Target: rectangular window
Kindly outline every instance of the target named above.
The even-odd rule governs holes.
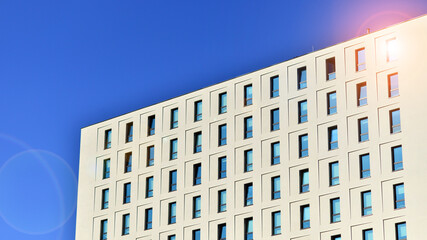
[[[280,163],[280,143],[278,142],[276,142],[271,144],[271,165],[275,165]]]
[[[244,88],[244,106],[247,106],[252,105],[253,101],[252,90],[252,85],[246,85]]]
[[[366,61],[365,52],[365,48],[361,48],[356,50],[356,71],[358,72],[366,69]]]
[[[218,212],[225,212],[226,210],[226,191],[225,189],[223,190],[218,191]]]
[[[252,183],[248,183],[244,185],[244,191],[245,197],[244,206],[249,206],[253,205],[253,187]]]
[[[147,166],[153,166],[154,164],[154,146],[151,146],[147,147]]]
[[[104,149],[110,149],[111,147],[112,135],[112,131],[113,130],[109,129],[105,131],[104,147]]]
[[[172,224],[176,223],[176,202],[171,202],[173,203],[169,203],[168,221],[168,224]]]
[[[108,226],[108,220],[106,219],[104,220],[102,220],[101,223],[100,239],[103,240],[107,240],[108,228],[107,230]]]
[[[359,142],[364,142],[369,140],[368,120],[368,118],[363,118],[358,120],[359,136]]]
[[[309,192],[309,170],[307,169],[302,169],[304,170],[300,170],[300,193],[302,193]]]
[[[195,229],[197,230],[193,230],[192,233],[192,240],[201,240],[200,229]]]
[[[153,116],[149,116],[148,119],[148,136],[151,136],[155,134],[155,115],[151,115]]]
[[[219,114],[226,113],[227,111],[227,93],[225,92],[220,94],[219,95]]]
[[[336,92],[331,92],[327,94],[327,101],[328,107],[327,111],[328,115],[331,115],[337,113],[337,101]]]
[[[173,170],[169,172],[169,192],[176,191],[177,189],[177,170]]]
[[[372,204],[371,195],[371,191],[366,191],[361,193],[362,199],[362,216],[365,216],[372,215]]]
[[[147,230],[152,229],[153,213],[153,212],[152,208],[150,208],[145,210],[145,230]]]
[[[202,151],[202,132],[198,132],[194,133],[194,153],[198,153]]]
[[[223,224],[219,224],[218,227],[218,240],[226,240],[226,225],[224,222]]]
[[[154,197],[153,196],[154,184],[153,180],[155,179],[151,176],[152,177],[147,177],[146,180],[146,198]]]
[[[367,105],[367,87],[366,82],[362,82],[362,83],[357,84],[357,92],[358,106],[362,106]]]
[[[194,121],[196,122],[202,120],[202,101],[200,100],[201,101],[196,101],[194,105],[195,112]]]
[[[272,200],[279,199],[281,198],[280,185],[280,177],[278,176],[274,177],[272,177],[272,181],[271,179],[272,185]]]
[[[331,80],[336,79],[336,70],[335,61],[335,57],[333,57],[326,60],[326,78],[327,80]]]
[[[330,180],[329,182],[330,186],[340,185],[339,184],[339,163],[337,162],[333,162],[329,163],[329,174]]]
[[[175,108],[171,110],[171,124],[170,128],[173,129],[177,128],[178,126],[178,108]]]
[[[124,172],[127,173],[132,171],[132,152],[128,152],[130,153],[126,153],[125,156]]]
[[[169,237],[168,235],[168,240],[176,240],[176,235],[170,235]]]
[[[373,240],[373,230],[371,229],[365,229],[367,230],[363,230],[363,240]]]
[[[222,179],[227,177],[227,158],[225,157],[220,157],[218,160],[218,179]]]
[[[281,233],[281,212],[279,211],[277,211],[272,213],[272,235],[280,235]]]
[[[104,189],[102,192],[102,205],[101,209],[108,209],[109,205],[109,189],[107,188],[108,189]]]
[[[362,179],[367,178],[371,176],[370,169],[370,155],[368,154],[362,154],[364,155],[360,155],[360,178]]]
[[[223,124],[219,126],[219,131],[218,129],[219,135],[218,144],[219,146],[223,146],[227,144],[227,128],[226,124]]]
[[[201,196],[195,196],[197,197],[193,197],[193,218],[200,218],[201,216]]]
[[[328,128],[328,140],[329,144],[328,148],[329,150],[333,150],[338,148],[338,131],[337,126],[333,126]]]
[[[271,90],[270,97],[273,98],[278,97],[279,95],[279,76],[275,76],[270,78],[270,87],[271,85],[270,90]]]
[[[252,117],[246,117],[244,120],[244,129],[245,127],[244,134],[244,138],[246,139],[248,138],[252,138],[253,134],[253,126]]]
[[[298,90],[303,89],[307,87],[307,74],[306,67],[301,67],[300,69],[299,67],[297,71],[298,75]]]
[[[201,184],[201,180],[202,168],[201,163],[197,163],[199,164],[194,164],[193,167],[193,185],[199,185]]]
[[[309,152],[308,151],[308,134],[304,134],[299,136],[299,158],[307,157]]]
[[[253,240],[253,219],[251,218],[246,218],[244,221],[244,228],[245,234],[244,239],[247,240]]]
[[[123,214],[122,221],[122,235],[128,235],[130,231],[130,214],[125,214],[124,216]]]
[[[388,91],[390,99],[392,97],[399,96],[399,90],[398,79],[398,75],[397,73],[393,73],[395,74],[388,75]]]
[[[393,171],[403,170],[403,163],[402,150],[402,146],[396,146],[391,148],[392,152],[392,167]]]
[[[105,159],[103,163],[103,179],[106,179],[110,177],[110,159]]]
[[[170,141],[170,160],[172,160],[177,159],[178,155],[177,156],[178,152],[177,153],[178,149],[178,139],[173,139],[171,140]]]
[[[336,236],[332,236],[331,239],[332,240],[341,240],[341,235],[334,235]]]
[[[278,108],[276,109],[271,110],[270,119],[271,117],[271,131],[279,130],[280,128],[280,119],[279,110]]]
[[[310,209],[309,205],[304,205],[300,207],[300,212],[301,220],[300,224],[301,229],[306,229],[310,228]]]
[[[251,148],[250,150],[246,150],[244,153],[244,172],[248,172],[253,171],[253,152]]]
[[[402,222],[400,223],[396,223],[396,240],[405,240],[407,239],[406,226],[406,222]]]
[[[390,62],[396,60],[397,60],[397,42],[396,38],[393,38],[386,41],[387,49],[387,61]]]
[[[123,204],[130,203],[131,199],[131,183],[125,183],[124,186],[123,203]]]
[[[331,216],[331,223],[341,222],[340,211],[340,198],[335,198],[330,200]]]
[[[133,122],[129,122],[131,123],[127,123],[126,126],[126,142],[132,142],[133,140]]]
[[[401,132],[400,112],[400,109],[390,110],[390,123],[391,127],[390,130],[392,134],[396,133]]]
[[[307,100],[302,101],[298,102],[298,110],[299,116],[298,121],[299,123],[303,123],[308,121],[308,117],[307,104]]]
[[[405,208],[405,200],[404,189],[404,185],[402,182],[401,184],[397,184],[393,186],[394,190],[394,209],[398,209]]]

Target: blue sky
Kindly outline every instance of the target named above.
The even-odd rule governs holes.
[[[0,233],[2,239],[15,240],[74,240],[79,152],[80,128],[192,91],[310,52],[359,36],[365,32],[368,27],[374,30],[427,13],[427,4],[425,0],[369,0],[347,1],[340,0],[262,1],[151,1],[137,0],[115,1],[108,0],[98,1],[46,1],[0,0],[0,161]]]

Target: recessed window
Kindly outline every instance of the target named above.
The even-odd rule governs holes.
[[[177,156],[178,152],[178,139],[172,139],[170,142],[170,160],[172,160],[177,159],[178,155]]]
[[[275,165],[280,163],[280,143],[278,142],[276,142],[271,144],[271,165]]]
[[[125,156],[124,172],[127,173],[132,171],[132,152],[128,152],[130,153],[126,153]]]
[[[394,209],[398,209],[405,208],[405,198],[404,189],[404,185],[402,182],[401,184],[397,184],[393,186],[394,190]]]
[[[130,214],[124,214],[122,218],[122,235],[128,235],[130,231]]]
[[[244,206],[249,206],[253,205],[253,187],[252,183],[248,183],[244,185],[244,192],[245,196],[244,201]]]
[[[151,208],[145,210],[145,225],[144,223],[145,230],[149,230],[152,229],[153,213],[153,209]]]
[[[338,130],[337,126],[333,126],[328,128],[328,143],[329,141],[328,148],[329,150],[333,150],[338,148]]]
[[[197,230],[193,230],[192,233],[192,240],[201,240],[200,231],[200,229],[195,229]]]
[[[219,135],[218,144],[219,146],[223,146],[227,144],[227,125],[225,124],[223,124],[219,126],[219,131],[218,129]]]
[[[147,166],[153,166],[154,164],[154,155],[155,151],[154,150],[154,146],[150,146],[148,147],[147,148]]]
[[[330,186],[340,185],[339,184],[339,165],[338,160],[337,162],[333,162],[329,163],[329,175],[330,179],[329,182]]]
[[[358,72],[366,69],[366,63],[365,48],[361,48],[356,50],[356,71]]]
[[[154,180],[152,176],[151,177],[147,177],[146,180],[146,198],[154,197],[153,196],[154,184],[153,180]]]
[[[195,196],[197,197],[193,197],[193,218],[200,218],[201,216],[201,196]]]
[[[176,223],[176,202],[171,202],[173,203],[169,203],[168,220],[168,224],[172,224]]]
[[[396,223],[396,240],[405,240],[407,239],[406,222],[402,222],[400,223]]]
[[[226,92],[224,93],[219,94],[219,114],[226,113],[227,111],[227,94]]]
[[[110,177],[110,159],[105,159],[103,163],[103,179],[106,179]]]
[[[149,116],[148,119],[148,136],[151,136],[155,134],[155,115],[151,115],[153,116]]]
[[[219,224],[218,227],[218,240],[226,240],[226,225],[224,222],[223,224]]]
[[[225,157],[220,157],[218,160],[218,179],[222,179],[227,177],[227,158]]]
[[[364,240],[373,240],[373,230],[371,229],[367,229],[362,231],[363,239]]]
[[[133,140],[133,122],[129,122],[131,123],[127,123],[126,126],[126,142],[132,142]]]
[[[333,57],[326,60],[326,78],[327,80],[331,80],[336,79],[336,70],[335,61],[335,57]]]
[[[331,223],[341,222],[340,209],[340,198],[335,198],[330,200],[331,216]]]
[[[102,205],[101,209],[108,209],[109,205],[109,190],[108,188],[103,190],[102,191]]]
[[[270,78],[270,87],[271,85],[270,90],[271,90],[270,97],[273,98],[278,97],[279,95],[279,76],[275,76]]]
[[[359,160],[360,158],[360,178],[362,179],[367,178],[371,176],[370,163],[370,155],[368,154],[362,154],[364,155],[360,155]]]
[[[308,151],[308,134],[304,134],[299,136],[299,158],[307,157],[309,152]]]
[[[170,235],[169,237],[168,235],[168,240],[176,240],[176,235]]]
[[[298,90],[307,88],[307,74],[306,67],[302,67],[297,69],[298,79]]]
[[[328,115],[331,115],[337,113],[337,101],[336,92],[331,92],[327,94],[327,101],[328,107],[327,111]]]
[[[202,151],[202,132],[198,132],[194,133],[194,153],[198,153]]]
[[[358,120],[359,136],[359,142],[364,142],[369,140],[368,122],[368,118],[363,118]]]
[[[280,129],[280,120],[279,109],[274,109],[272,110],[271,111],[270,117],[271,119],[271,131],[275,131]]]
[[[246,150],[244,153],[244,172],[248,172],[253,171],[253,152],[251,148],[250,150]]]
[[[400,109],[390,110],[390,131],[392,134],[401,132],[400,112]]]
[[[173,170],[169,172],[169,192],[172,192],[177,190],[177,170]]]
[[[398,75],[399,74],[396,73],[388,75],[388,94],[390,98],[393,97],[399,96],[399,88],[398,79]]]
[[[253,101],[252,90],[252,85],[246,85],[244,88],[244,106],[247,106],[252,105]]]
[[[341,240],[341,235],[334,235],[336,236],[332,236],[331,239],[332,240]]]
[[[396,60],[397,60],[398,51],[397,42],[396,38],[393,38],[386,41],[387,49],[387,61],[390,62]]]
[[[302,169],[304,170],[300,170],[300,193],[302,193],[309,192],[309,170],[307,169]]]
[[[307,103],[307,100],[302,101],[298,102],[298,111],[299,115],[298,120],[299,123],[303,123],[308,121]]]
[[[113,130],[109,129],[105,131],[104,147],[104,149],[110,149],[111,147],[112,131]]]
[[[194,120],[195,122],[198,121],[202,120],[202,101],[200,100],[201,101],[196,101],[195,104],[194,109],[195,107],[195,113]]]
[[[246,218],[244,221],[244,233],[245,231],[244,239],[247,240],[251,240],[255,239],[253,237],[253,219],[251,218]]]
[[[357,84],[357,90],[358,106],[362,106],[367,105],[367,87],[366,82],[362,82],[362,83]]]
[[[123,204],[130,203],[131,199],[131,183],[125,183],[124,186],[123,203]]]
[[[108,228],[107,230],[108,226],[108,220],[104,219],[106,220],[102,220],[100,225],[101,227],[101,231],[100,231],[101,233],[100,236],[101,234],[100,239],[103,240],[107,240]]]
[[[252,138],[253,134],[253,126],[252,117],[246,117],[244,120],[244,137],[245,139]]]
[[[200,185],[201,183],[201,178],[202,170],[201,163],[197,163],[199,164],[194,164],[193,167],[193,185]]]
[[[280,235],[281,233],[281,212],[279,211],[277,211],[272,213],[272,235]]]
[[[392,167],[393,171],[403,170],[403,163],[402,150],[402,146],[396,146],[391,148],[392,152]]]
[[[272,177],[271,183],[272,185],[272,200],[279,199],[280,199],[281,195],[280,190],[280,176],[275,176],[277,177]]]
[[[372,206],[371,191],[366,191],[361,193],[362,201],[362,216],[365,216],[372,215]]]
[[[177,128],[178,126],[178,108],[175,108],[171,110],[171,124],[170,128],[173,129]]]
[[[304,205],[300,207],[300,217],[301,219],[300,224],[300,228],[302,229],[306,229],[310,228],[310,209],[309,205]]]
[[[225,189],[223,190],[218,191],[218,212],[225,212],[226,210],[226,191]]]

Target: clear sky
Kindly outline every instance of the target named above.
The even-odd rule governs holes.
[[[74,240],[80,132],[80,128],[198,89],[310,52],[359,36],[365,32],[368,27],[375,30],[427,13],[427,0],[352,0],[244,1],[221,0],[211,1],[157,1],[135,0],[114,1],[108,0],[97,1],[79,0],[64,1],[52,0],[0,0],[0,235],[0,239],[17,240]]]

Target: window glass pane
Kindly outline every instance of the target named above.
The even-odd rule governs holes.
[[[174,139],[172,140],[171,141],[170,159],[172,159],[170,160],[177,159],[178,144],[178,140],[177,139]]]
[[[395,39],[389,39],[391,40],[387,40],[387,61],[393,61],[397,59],[397,51],[398,47],[397,44],[397,40]]]
[[[363,216],[367,215],[371,215],[372,213],[372,206],[371,197],[371,193],[370,191],[368,192],[363,192],[362,195],[362,200],[363,212]]]
[[[201,215],[201,198],[199,195],[197,198],[196,196],[193,200],[194,207],[192,208],[194,208],[193,213],[193,218],[199,218]]]
[[[405,208],[405,203],[404,188],[404,184],[399,184],[394,186],[395,197],[395,209]]]
[[[272,223],[273,227],[273,235],[276,235],[281,234],[281,215],[279,210],[278,212],[274,212],[272,213],[273,217],[272,215],[273,225]]]
[[[195,121],[199,121],[202,120],[202,101],[199,101],[195,102]]]
[[[224,124],[225,125],[220,125],[219,128],[219,146],[222,146],[227,144],[226,125]]]
[[[362,240],[373,240],[373,230],[371,229],[369,230],[365,230],[363,231],[363,235],[364,239]]]
[[[366,83],[362,83],[357,85],[358,91],[358,106],[362,106],[367,104],[367,87]]]
[[[273,111],[272,109],[271,116],[271,131],[279,130],[280,128],[279,110],[280,109],[274,109]]]
[[[226,211],[226,190],[222,190],[218,192],[219,196],[219,205],[218,212],[222,212]]]
[[[219,233],[218,234],[219,240],[225,240],[226,238],[226,226],[225,224],[221,224],[220,226],[219,224],[218,231]]]
[[[337,149],[338,147],[338,131],[337,127],[332,127],[330,128],[329,129],[329,150]]]
[[[153,177],[148,177],[146,181],[146,198],[152,197],[153,195]]]
[[[249,86],[245,86],[245,106],[250,105],[252,105],[253,98],[252,93],[252,85],[247,85]]]
[[[226,157],[222,157],[220,158],[219,159],[219,179],[226,178],[227,175],[226,174],[227,165],[226,161]]]
[[[271,78],[271,98],[278,97],[279,95],[279,76],[276,76]]]
[[[170,172],[170,182],[169,191],[176,191],[177,189],[177,171],[175,170]]]
[[[178,126],[178,109],[176,108],[174,109],[172,109],[171,112],[171,129],[177,128]]]
[[[152,209],[150,208],[151,209],[147,209],[146,212],[146,217],[145,228],[146,230],[151,229],[152,229]]]
[[[107,160],[104,160],[103,178],[104,179],[106,179],[110,177],[110,159],[105,159]]]
[[[127,130],[126,128],[126,142],[132,142],[133,138],[133,123],[128,123],[126,126]]]
[[[300,146],[299,156],[300,158],[305,157],[309,156],[308,155],[308,136],[306,133],[305,135],[301,135],[299,141],[300,139],[300,144],[299,148]]]
[[[363,154],[365,155],[361,155],[360,158],[361,164],[360,162],[361,172],[361,178],[365,178],[370,177],[370,158],[369,154]]]
[[[302,123],[307,122],[308,118],[307,107],[307,101],[303,101],[299,102],[299,123]]]
[[[176,203],[174,202],[169,204],[169,224],[177,223],[176,222]]]
[[[202,133],[200,132],[198,132],[194,134],[195,147],[194,148],[194,153],[197,153],[202,151]]]
[[[368,125],[368,118],[364,118],[359,120],[359,141],[362,142],[367,141],[369,140]]]
[[[107,240],[107,234],[108,228],[107,230],[108,226],[108,220],[102,220],[101,223],[101,240]]]
[[[122,235],[128,235],[129,233],[130,217],[130,215],[128,214],[124,215],[123,216],[123,224]]]
[[[335,114],[337,111],[337,105],[336,96],[336,92],[333,92],[328,94],[328,114]]]
[[[298,71],[298,89],[303,89],[307,87],[307,78],[306,67],[302,67],[304,68],[299,68]]]
[[[301,193],[308,192],[309,190],[309,171],[307,170],[301,170],[300,175],[301,173],[301,187],[300,191]]]
[[[200,230],[193,230],[193,240],[200,240],[201,239],[200,236]]]
[[[272,180],[272,199],[279,199],[280,197],[280,177],[273,177]]]
[[[103,190],[102,203],[102,209],[106,209],[108,208],[109,200],[109,189],[105,189]]]
[[[398,223],[396,226],[397,235],[397,239],[400,240],[406,240],[407,238],[406,227],[406,223]]]
[[[251,138],[253,133],[252,118],[253,117],[248,117],[246,118],[245,119],[245,132],[244,134],[245,138]]]
[[[391,111],[391,133],[396,133],[401,131],[400,113],[400,110],[398,109],[396,110]]]
[[[131,183],[126,183],[124,186],[124,199],[123,203],[130,203],[131,197]]]
[[[195,164],[193,168],[194,174],[193,172],[194,176],[193,185],[197,185],[201,184],[201,164]]]
[[[273,143],[272,146],[272,159],[271,163],[272,165],[279,164],[280,162],[280,143],[276,142],[278,143]]]
[[[398,77],[398,75],[397,73],[388,76],[389,80],[389,97],[394,97],[399,95]]]
[[[364,48],[362,49],[357,50],[357,57],[356,55],[357,59],[357,63],[355,64],[357,64],[356,69],[357,71],[361,71],[366,69],[366,63],[365,54],[365,50]]]
[[[148,117],[148,135],[151,136],[149,135],[154,135],[155,133],[155,116],[152,116]]]
[[[223,113],[227,112],[227,93],[223,93],[219,95],[219,112],[220,114]]]
[[[392,155],[393,167],[393,171],[395,171],[403,169],[403,163],[402,152],[402,148],[401,146],[397,146],[392,148]]]
[[[246,187],[245,191],[246,193],[245,200],[245,206],[253,205],[253,188],[252,184],[248,184],[244,186]]]
[[[332,80],[336,78],[335,67],[335,57],[331,58],[330,58],[326,60],[326,68],[327,76],[327,80]]]
[[[337,199],[333,199],[331,202],[332,214],[332,222],[339,222],[340,220],[340,200],[338,197]]]
[[[249,172],[253,170],[253,154],[252,150],[248,150],[246,151],[245,152],[245,172]]]
[[[301,228],[303,229],[310,228],[310,210],[309,206],[303,206],[302,209],[301,213],[302,215],[302,223]]]

